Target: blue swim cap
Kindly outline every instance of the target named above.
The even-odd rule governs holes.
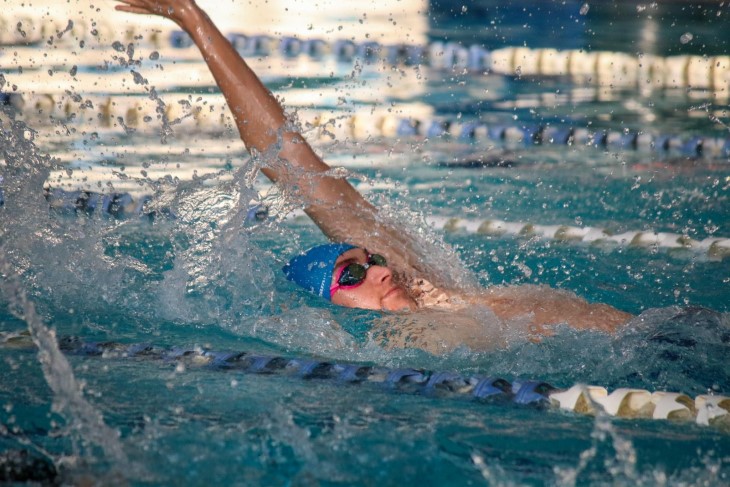
[[[345,252],[356,247],[346,243],[333,243],[316,246],[293,258],[283,267],[283,271],[287,278],[311,292],[330,301],[330,288],[334,266],[338,257]]]

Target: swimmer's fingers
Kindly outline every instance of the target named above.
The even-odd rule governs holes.
[[[114,10],[130,13],[145,14],[149,14],[154,13],[147,9],[136,7],[117,5]]]
[[[117,0],[121,5],[114,6],[116,10],[130,13],[147,14],[157,15],[171,19],[180,24],[187,16],[189,12],[198,7],[193,0]]]
[[[116,0],[125,5],[116,5],[114,10],[131,13],[146,14],[153,14],[157,12],[155,12],[147,6],[145,2],[134,0]]]
[[[116,7],[117,9],[122,8],[124,9],[129,8],[140,8],[149,9],[152,2],[148,2],[143,0],[115,0],[120,3],[125,5],[117,5]]]

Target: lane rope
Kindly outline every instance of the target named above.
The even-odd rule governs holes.
[[[423,46],[403,44],[395,45],[382,45],[374,41],[358,42],[342,39],[329,42],[322,39],[306,39],[290,36],[278,37],[231,32],[226,35],[234,47],[246,57],[262,57],[276,55],[287,57],[308,56],[316,60],[329,56],[341,62],[352,62],[356,59],[365,62],[385,62],[392,65],[426,65],[439,70],[450,70],[518,76],[571,76],[583,83],[605,86],[635,86],[641,89],[658,88],[689,88],[708,89],[724,99],[730,96],[730,55],[710,56],[682,55],[665,57],[650,55],[636,55],[619,52],[601,51],[591,52],[580,49],[560,50],[548,48],[507,47],[490,50],[479,44],[465,46],[458,43],[437,41]],[[186,33],[166,26],[134,25],[120,27],[107,19],[97,19],[90,23],[86,18],[58,19],[47,16],[22,15],[11,19],[0,16],[0,45],[21,45],[36,44],[43,49],[43,41],[53,37],[56,43],[77,44],[81,41],[100,45],[131,41],[159,48],[190,49],[193,43]]]
[[[681,393],[628,388],[619,388],[611,392],[600,386],[577,384],[567,388],[559,388],[540,380],[508,380],[498,377],[477,375],[467,376],[454,372],[407,368],[391,368],[374,365],[332,362],[313,359],[259,354],[243,351],[218,351],[202,347],[161,347],[146,343],[125,344],[116,342],[89,342],[76,337],[64,337],[59,340],[59,347],[65,354],[114,360],[148,360],[161,361],[174,366],[180,365],[239,373],[286,376],[309,380],[326,380],[335,384],[370,384],[385,390],[442,398],[462,398],[488,403],[510,403],[547,409],[557,409],[581,414],[594,415],[603,413],[620,418],[667,420],[692,422],[704,426],[710,425],[723,429],[730,427],[730,397],[719,395],[699,395],[694,398]],[[5,333],[0,336],[2,345],[9,349],[29,349],[34,346],[26,333]]]
[[[298,117],[317,130],[307,133],[308,138],[316,140],[366,140],[374,137],[388,139],[431,138],[449,138],[459,141],[498,144],[510,147],[529,147],[545,145],[585,146],[611,151],[644,151],[676,156],[699,157],[730,160],[730,138],[696,135],[686,136],[631,130],[591,129],[568,125],[512,124],[490,123],[468,118],[451,119],[433,116],[430,107],[405,105],[394,111],[413,115],[402,116],[385,109],[374,109],[338,112],[321,110],[297,109]],[[190,100],[182,98],[161,107],[156,100],[140,96],[101,96],[83,97],[68,94],[58,95],[45,94],[26,96],[15,93],[0,93],[0,103],[14,107],[22,113],[26,121],[35,125],[59,123],[84,127],[88,130],[104,128],[132,129],[144,133],[158,133],[163,116],[171,123],[174,130],[179,131],[236,129],[222,95],[193,96]]]
[[[497,219],[469,219],[438,216],[426,216],[426,224],[444,232],[457,232],[494,237],[508,236],[528,239],[532,238],[556,241],[571,244],[586,244],[596,246],[614,247],[618,246],[648,250],[665,250],[673,252],[688,252],[694,255],[704,255],[713,260],[721,260],[730,257],[730,238],[717,236],[696,240],[685,234],[645,230],[616,233],[606,229],[586,226],[548,225],[520,222],[510,222]],[[68,191],[58,188],[47,188],[45,194],[51,208],[62,214],[77,215],[101,215],[116,218],[175,218],[174,210],[168,209],[150,210],[148,205],[152,200],[152,195],[137,195],[129,193],[117,193],[105,194],[86,191]],[[262,222],[270,217],[268,208],[260,204],[253,204],[248,208],[246,220],[250,225]],[[300,210],[288,214],[286,219],[290,221],[310,221],[304,212]],[[5,202],[0,189],[0,207]]]

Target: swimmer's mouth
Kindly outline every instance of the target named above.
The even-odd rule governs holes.
[[[383,297],[382,300],[385,300],[395,293],[399,292],[401,289],[400,287],[396,286],[395,286],[387,292]]]

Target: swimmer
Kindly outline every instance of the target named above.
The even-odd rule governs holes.
[[[200,51],[228,104],[244,144],[253,155],[262,155],[267,163],[261,170],[275,184],[295,193],[305,204],[305,211],[333,243],[318,246],[292,259],[283,269],[288,279],[337,305],[415,315],[414,311],[463,309],[472,306],[485,306],[500,320],[526,319],[535,332],[549,335],[549,325],[564,324],[580,329],[595,329],[610,332],[627,322],[631,315],[604,304],[591,304],[571,293],[540,286],[491,287],[475,294],[440,289],[431,284],[414,243],[378,215],[378,211],[344,178],[335,174],[287,119],[282,106],[194,0],[118,0],[117,11],[158,15],[172,20],[188,33]],[[449,342],[449,349],[457,346],[454,336],[463,336],[463,345],[483,348],[483,340],[474,330],[480,329],[477,323],[470,323],[468,333],[454,333],[452,326],[445,326],[444,330],[430,330],[438,343]],[[441,347],[423,346],[427,349],[441,351]],[[459,322],[452,314],[449,321]]]
[[[334,304],[347,307],[398,312],[406,312],[421,309],[447,309],[452,310],[473,305],[486,305],[501,319],[513,319],[522,316],[531,316],[531,323],[538,326],[565,323],[579,329],[597,329],[610,332],[628,321],[631,315],[604,304],[591,304],[571,293],[545,287],[528,285],[509,287],[493,287],[476,294],[461,294],[438,289],[423,278],[413,278],[404,282],[388,268],[386,258],[346,243],[319,245],[292,259],[283,269],[286,277],[311,292],[329,300]]]

